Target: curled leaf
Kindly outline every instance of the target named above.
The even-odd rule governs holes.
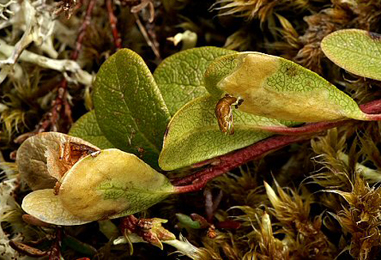
[[[58,225],[78,225],[101,219],[115,218],[136,213],[146,209],[162,200],[174,191],[173,187],[165,176],[157,172],[134,155],[115,149],[107,149],[86,156],[77,161],[65,174],[62,178],[57,193],[52,189],[48,189],[35,191],[27,195],[23,200],[22,207],[27,213],[47,223]]]
[[[51,188],[53,188],[55,184],[76,161],[82,156],[99,150],[99,148],[81,139],[60,133],[52,132],[47,133],[41,133],[27,139],[20,147],[17,152],[16,161],[20,173],[21,179],[25,181],[32,190]]]
[[[225,93],[243,100],[238,109],[251,114],[279,119],[303,122],[312,122],[336,120],[341,120],[347,118],[362,120],[370,120],[369,116],[361,111],[355,101],[317,74],[291,61],[278,57],[256,52],[245,52],[224,56],[217,59],[208,67],[205,76],[206,87],[211,94],[216,97],[221,98]]]
[[[325,55],[337,65],[354,74],[372,79],[381,80],[381,35],[363,30],[355,29],[338,30],[330,34],[323,39],[321,43],[321,47]]]

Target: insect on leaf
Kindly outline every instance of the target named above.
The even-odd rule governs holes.
[[[217,100],[210,96],[205,96],[196,99],[188,103],[175,114],[168,126],[167,134],[164,140],[163,148],[159,158],[159,164],[161,168],[168,171],[198,163],[227,153],[247,146],[273,135],[273,133],[261,131],[260,129],[272,126],[281,127],[296,125],[297,123],[288,121],[284,121],[251,115],[237,110],[233,111],[235,122],[235,134],[230,136],[224,134],[220,132],[214,112],[214,107]]]
[[[353,99],[317,74],[291,61],[278,57],[256,52],[244,52],[221,57],[212,62],[205,74],[206,89],[214,96],[220,98],[226,93],[243,101],[238,109],[251,114],[285,120],[289,120],[301,122],[312,122],[338,120],[349,118],[361,120],[372,120],[371,116],[363,113]]]

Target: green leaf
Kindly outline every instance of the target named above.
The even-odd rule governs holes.
[[[197,97],[204,96],[207,92],[204,87],[204,74],[208,65],[216,58],[228,54],[235,53],[235,51],[214,47],[201,47],[179,52],[165,59],[154,72],[154,76],[169,110],[172,116],[179,109],[188,102]]]
[[[113,148],[114,146],[103,134],[97,122],[95,113],[94,109],[84,115],[76,121],[74,125],[70,129],[69,135],[73,136],[78,137],[93,144],[102,149]]]
[[[354,74],[361,76],[378,80],[381,80],[381,35],[363,30],[353,29],[335,31],[324,38],[321,44],[321,47],[325,55],[337,65]]]
[[[156,165],[158,156],[162,145],[162,140],[170,115],[159,90],[150,71],[140,56],[131,50],[126,49],[122,49],[110,57],[101,67],[96,77],[94,93],[93,97],[96,115],[99,126],[107,139],[116,147],[121,149],[141,156],[144,160],[152,165]]]
[[[205,74],[206,87],[210,93],[216,97],[220,98],[226,93],[243,101],[238,110],[255,115],[301,122],[312,122],[338,120],[349,118],[360,120],[373,120],[370,116],[362,112],[353,99],[317,74],[291,61],[278,57],[256,52],[244,52],[221,57],[212,62]]]
[[[167,134],[164,140],[163,148],[159,158],[159,164],[161,168],[168,171],[187,166],[213,158],[247,146],[273,135],[272,133],[261,131],[258,128],[269,126],[289,126],[298,124],[298,123],[287,121],[281,121],[264,117],[260,117],[241,112],[237,110],[233,111],[235,123],[235,131],[234,135],[224,135],[219,129],[214,112],[214,108],[217,101],[210,96],[205,96],[194,100],[188,103],[175,114],[168,126]]]
[[[190,216],[180,213],[176,213],[176,216],[181,225],[182,225],[187,228],[196,229],[200,229],[201,227],[201,223],[198,221],[193,220]]]

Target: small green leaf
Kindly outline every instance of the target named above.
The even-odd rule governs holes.
[[[197,97],[204,96],[207,92],[204,87],[203,77],[209,63],[218,57],[229,54],[235,53],[235,51],[214,47],[201,47],[179,52],[165,59],[154,72],[154,76],[169,110],[172,116],[179,109],[188,102]]]
[[[185,214],[180,213],[176,213],[176,216],[181,225],[187,228],[196,229],[201,229],[201,223],[198,221],[193,220],[191,217]]]
[[[110,57],[101,67],[96,78],[93,98],[97,120],[100,128],[108,140],[116,147],[121,149],[141,156],[144,160],[152,165],[156,165],[158,156],[161,149],[163,135],[170,117],[169,113],[159,90],[150,71],[140,56],[131,50],[126,49],[122,49]]]
[[[353,29],[347,29],[345,30],[340,30],[332,33],[325,37],[321,43],[321,47],[325,55],[337,65],[354,74],[361,76],[378,80],[381,80],[381,35],[363,30]]]
[[[362,112],[354,100],[317,74],[291,61],[278,57],[256,52],[244,52],[221,57],[212,62],[207,69],[205,76],[206,87],[213,96],[220,98],[226,93],[243,101],[238,110],[255,115],[301,122],[312,122],[338,120],[349,118],[360,120],[373,120],[368,115]]]
[[[167,134],[164,140],[163,148],[159,158],[159,164],[161,168],[168,171],[187,166],[216,157],[247,146],[273,135],[272,133],[260,131],[260,128],[268,126],[278,126],[278,127],[295,125],[298,123],[287,121],[281,121],[264,117],[260,117],[241,112],[237,110],[233,111],[235,122],[235,131],[234,135],[226,135],[220,132],[214,112],[214,107],[217,101],[210,96],[204,96],[194,100],[188,103],[175,114],[168,126]]]
[[[70,129],[69,135],[73,136],[78,137],[91,143],[102,149],[113,148],[114,146],[103,134],[97,122],[95,113],[94,109],[84,115],[76,121],[74,125]]]

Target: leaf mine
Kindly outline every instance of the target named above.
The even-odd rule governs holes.
[[[366,114],[361,111],[355,101],[343,92],[315,73],[306,69],[295,63],[279,57],[256,52],[245,52],[237,54],[228,55],[214,61],[207,70],[205,76],[208,91],[213,95],[220,98],[226,93],[245,101],[240,105],[239,110],[255,115],[279,119],[303,122],[312,122],[341,120],[347,118],[362,120],[370,120]]]

